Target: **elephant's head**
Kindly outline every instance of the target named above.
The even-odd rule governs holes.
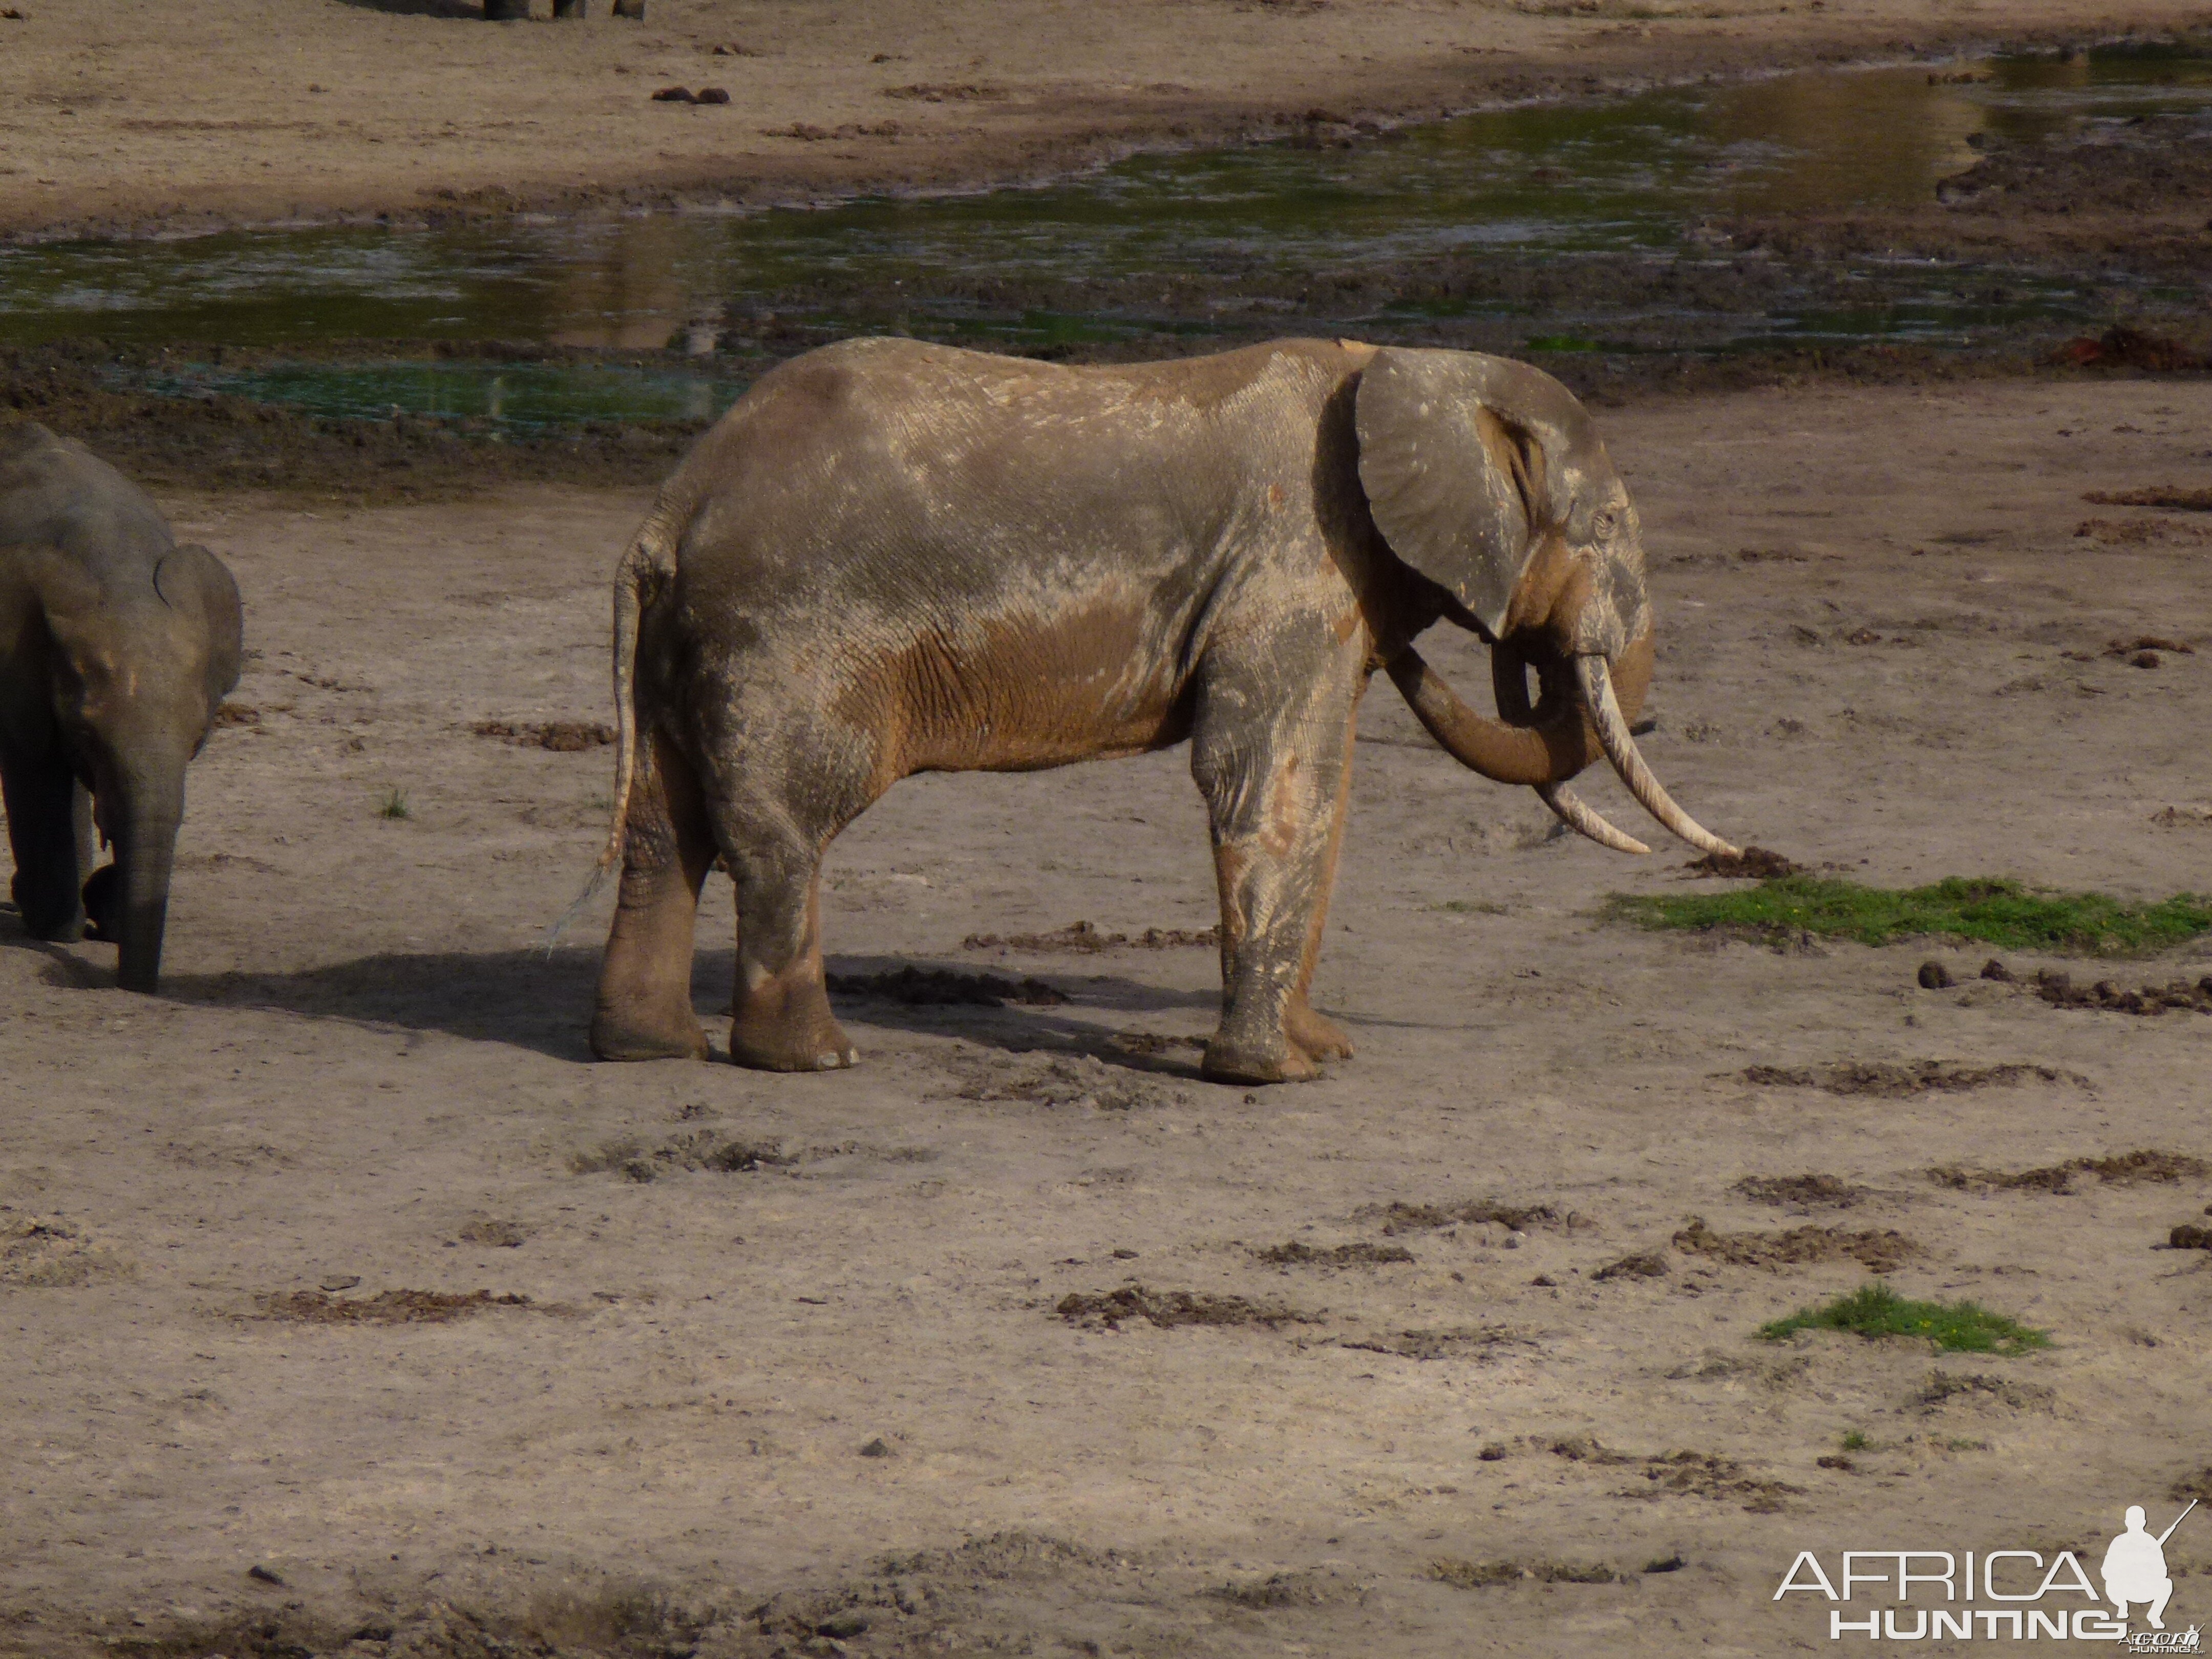
[[[185,767],[207,740],[222,698],[236,685],[240,669],[242,617],[239,592],[228,569],[207,549],[188,544],[166,550],[148,577],[106,572],[105,580],[64,555],[50,556],[32,571],[50,635],[53,710],[79,778],[91,791],[100,835],[115,848],[115,861],[93,873],[83,895],[94,935],[118,945],[118,981],[125,988],[151,993],[157,986],[175,839],[183,815]]]
[[[1636,510],[1587,413],[1559,382],[1525,364],[1468,351],[1380,349],[1364,368],[1355,401],[1359,475],[1375,525],[1398,558],[1449,596],[1445,614],[1491,641],[1498,720],[1478,715],[1408,647],[1387,668],[1431,734],[1462,763],[1498,781],[1532,786],[1571,826],[1619,850],[1647,852],[1565,791],[1564,784],[1602,754],[1633,793],[1668,829],[1707,852],[1736,852],[1694,823],[1666,794],[1638,750],[1630,730],[1649,684],[1653,663],[1653,620]],[[1533,669],[1540,690],[1532,703],[1528,682]]]

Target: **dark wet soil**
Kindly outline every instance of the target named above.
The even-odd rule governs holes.
[[[1442,1556],[1429,1563],[1426,1577],[1462,1589],[1478,1589],[1523,1583],[1599,1584],[1629,1582],[1631,1576],[1604,1564],[1547,1560],[1528,1561],[1502,1559],[1476,1561]]]
[[[1425,1231],[1457,1224],[1494,1224],[1512,1231],[1524,1231],[1532,1225],[1560,1221],[1559,1212],[1550,1203],[1519,1205],[1489,1199],[1448,1205],[1395,1203],[1361,1212],[1361,1218],[1381,1218],[1385,1236],[1404,1232]]]
[[[1933,1092],[1963,1092],[1991,1087],[2011,1087],[2030,1079],[2049,1082],[2070,1081],[2085,1087],[2087,1081],[2076,1074],[2039,1065],[2009,1063],[1976,1067],[1948,1061],[1926,1060],[1906,1065],[1887,1062],[1839,1062],[1821,1067],[1792,1068],[1760,1065],[1744,1068],[1744,1080],[1760,1086],[1809,1087],[1841,1096],[1903,1098]]]
[[[1750,846],[1734,854],[1713,853],[1687,862],[1684,867],[1697,876],[1714,878],[1764,879],[1778,878],[1803,872],[1807,868],[1770,849]]]
[[[465,1294],[408,1290],[388,1290],[368,1298],[347,1299],[314,1290],[264,1296],[259,1299],[262,1317],[294,1322],[384,1325],[450,1322],[497,1308],[523,1308],[533,1306],[530,1297],[518,1294],[495,1294],[482,1290]]]
[[[2083,1157],[2059,1164],[2008,1172],[1953,1165],[1932,1167],[1926,1174],[1936,1184],[1963,1192],[2038,1191],[2057,1195],[2072,1194],[2076,1176],[2094,1173],[2106,1184],[2129,1186],[2147,1182],[2170,1184],[2203,1179],[2212,1173],[2212,1164],[2196,1156],[2142,1148],[2129,1153],[2097,1158]]]
[[[1254,1251],[1256,1260],[1273,1265],[1339,1267],[1367,1266],[1413,1262],[1415,1259],[1411,1252],[1400,1246],[1381,1245],[1364,1241],[1321,1248],[1294,1241]]]
[[[826,975],[827,988],[834,994],[892,1001],[906,1006],[958,1006],[998,1007],[1012,1003],[1042,1006],[1061,1006],[1070,1000],[1066,994],[1042,980],[1029,975],[1018,981],[997,975],[966,973],[907,964],[895,970],[861,975]]]
[[[1772,1512],[1781,1507],[1780,1498],[1803,1492],[1792,1484],[1749,1475],[1736,1460],[1686,1449],[1656,1455],[1630,1455],[1606,1446],[1593,1437],[1574,1437],[1553,1443],[1552,1453],[1571,1462],[1595,1467],[1637,1467],[1649,1486],[1623,1489],[1615,1495],[1645,1499],[1676,1495],[1719,1500],[1747,1499],[1745,1508],[1755,1513]]]
[[[471,725],[471,732],[520,746],[540,748],[555,752],[573,753],[612,744],[616,735],[612,727],[603,722],[576,720],[526,723],[489,720]]]
[[[1670,1270],[1665,1256],[1656,1252],[1638,1252],[1621,1257],[1598,1268],[1591,1276],[1596,1281],[1664,1277]]]
[[[1791,1206],[1851,1207],[1868,1197],[1868,1190],[1827,1174],[1808,1173],[1792,1176],[1746,1176],[1735,1182],[1731,1190],[1756,1201],[1778,1206]]]
[[[1278,1303],[1255,1300],[1240,1296],[1175,1291],[1155,1291],[1140,1285],[1129,1285],[1110,1291],[1068,1294],[1055,1304],[1054,1312],[1063,1321],[1083,1327],[1118,1329],[1123,1322],[1140,1318],[1163,1329],[1191,1325],[1220,1327],[1255,1326],[1271,1330],[1283,1324],[1316,1323],[1316,1316]]]
[[[1711,1231],[1701,1219],[1694,1218],[1671,1238],[1674,1248],[1685,1254],[1708,1257],[1733,1265],[1770,1268],[1850,1260],[1876,1273],[1889,1273],[1924,1252],[1917,1242],[1893,1230],[1846,1231],[1831,1227],[1805,1226],[1779,1231],[1727,1233]]]
[[[1025,934],[970,934],[963,940],[963,948],[974,951],[1000,950],[1040,952],[1097,953],[1123,949],[1218,948],[1218,927],[1194,930],[1150,927],[1137,934],[1104,932],[1088,921],[1079,920],[1060,930]]]

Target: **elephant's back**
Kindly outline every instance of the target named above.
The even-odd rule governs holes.
[[[47,547],[69,554],[102,577],[125,567],[149,574],[173,543],[164,518],[143,490],[79,442],[61,438],[33,422],[0,430],[0,559],[14,550]]]

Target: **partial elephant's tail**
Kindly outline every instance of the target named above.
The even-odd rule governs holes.
[[[612,674],[616,710],[616,774],[608,836],[586,885],[550,930],[547,947],[549,954],[563,930],[599,890],[610,872],[620,866],[626,851],[629,805],[635,781],[639,742],[635,676],[642,611],[655,593],[664,590],[675,575],[673,515],[665,501],[658,502],[622,556],[614,581],[612,615]]]

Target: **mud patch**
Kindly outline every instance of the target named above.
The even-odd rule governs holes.
[[[1229,1582],[1204,1592],[1209,1598],[1254,1611],[1365,1603],[1369,1588],[1333,1570],[1310,1569],[1272,1574],[1263,1578]]]
[[[517,746],[535,747],[562,753],[580,752],[613,744],[616,735],[612,728],[603,722],[564,720],[537,723],[518,723],[498,720],[477,721],[470,729],[476,735],[495,738]]]
[[[1145,1032],[1131,1030],[1115,1033],[1109,1040],[1115,1048],[1130,1055],[1148,1057],[1182,1051],[1202,1052],[1208,1043],[1206,1036]]]
[[[1550,1451],[1570,1462],[1600,1468],[1637,1468],[1647,1485],[1618,1490],[1616,1496],[1648,1500],[1681,1495],[1717,1501],[1744,1500],[1744,1509],[1752,1513],[1778,1512],[1784,1497],[1801,1494],[1803,1489],[1786,1482],[1749,1475],[1739,1462],[1716,1455],[1685,1450],[1657,1455],[1628,1455],[1607,1447],[1594,1437],[1574,1437],[1553,1442]]]
[[[1959,1191],[2039,1191],[2056,1195],[2072,1194],[2076,1176],[2094,1173],[2103,1183],[2130,1187],[2145,1182],[2168,1184],[2203,1179],[2212,1171],[2212,1164],[2196,1156],[2142,1148],[2130,1153],[2098,1158],[2086,1157],[2010,1173],[1960,1165],[1936,1166],[1925,1172],[1935,1183]]]
[[[1011,1003],[1042,1006],[1064,1006],[1070,1000],[1066,994],[1043,981],[1028,975],[1018,981],[994,974],[969,974],[945,969],[921,969],[908,963],[896,970],[855,975],[825,975],[826,988],[835,994],[893,1002],[908,1006],[951,1006],[1000,1007]]]
[[[1826,1174],[1810,1173],[1790,1176],[1743,1176],[1730,1189],[1757,1202],[1781,1207],[1793,1206],[1844,1208],[1854,1206],[1869,1196],[1869,1190]]]
[[[1807,868],[1769,849],[1748,846],[1734,854],[1711,853],[1686,863],[1683,867],[1697,877],[1766,880],[1804,873]]]
[[[2142,546],[2165,543],[2198,544],[2212,538],[2212,533],[2197,526],[2177,520],[2151,518],[2130,520],[2117,520],[2093,517],[2081,521],[2072,532],[2075,538],[2091,539],[2106,545]]]
[[[2081,499],[2092,504],[2140,507],[2175,510],[2212,512],[2212,489],[2191,489],[2166,486],[2118,491],[2085,491]]]
[[[472,1218],[458,1230],[457,1237],[460,1242],[496,1248],[520,1248],[531,1236],[528,1230],[517,1222],[506,1219],[480,1217]]]
[[[2046,969],[2037,975],[2033,986],[2039,999],[2052,1007],[2106,1011],[2156,1017],[2169,1011],[2212,1013],[2212,975],[2191,981],[2177,978],[2162,986],[2145,985],[2130,990],[2106,979],[2086,987],[2075,987],[2068,973]]]
[[[1020,1062],[993,1061],[963,1066],[970,1073],[954,1093],[957,1098],[983,1102],[1017,1102],[1050,1108],[1104,1111],[1125,1111],[1188,1103],[1188,1094],[1088,1055],[1059,1055]]]
[[[1278,1266],[1314,1266],[1339,1267],[1414,1262],[1415,1257],[1402,1246],[1380,1245],[1365,1241],[1318,1248],[1295,1241],[1253,1251],[1256,1260]]]
[[[1621,1257],[1598,1268],[1592,1275],[1593,1280],[1600,1282],[1619,1279],[1644,1279],[1665,1276],[1670,1271],[1665,1257],[1656,1252],[1640,1252]]]
[[[1503,1347],[1537,1347],[1535,1339],[1525,1334],[1495,1326],[1490,1327],[1406,1330],[1362,1340],[1344,1341],[1337,1345],[1346,1349],[1382,1353],[1422,1361],[1469,1358],[1489,1358]]]
[[[2012,1409],[2048,1412],[2055,1409],[2057,1391],[2046,1385],[1982,1374],[1951,1374],[1939,1369],[1933,1371],[1915,1397],[1915,1403],[1924,1410],[1934,1410],[1953,1401],[1963,1400],[1972,1403],[2001,1405]]]
[[[1447,1205],[1413,1204],[1395,1201],[1385,1206],[1370,1206],[1356,1212],[1358,1220],[1381,1218],[1385,1236],[1431,1231],[1460,1224],[1497,1224],[1512,1231],[1525,1231],[1533,1225],[1554,1224],[1562,1220],[1559,1211],[1552,1204],[1514,1205],[1492,1199]],[[1571,1229],[1579,1218],[1570,1213],[1565,1223]]]
[[[805,1153],[785,1153],[781,1142],[731,1139],[711,1130],[698,1130],[675,1137],[659,1146],[648,1149],[636,1139],[619,1139],[573,1155],[568,1166],[573,1173],[582,1175],[614,1171],[634,1182],[648,1182],[662,1175],[683,1172],[747,1173],[794,1165],[809,1155],[832,1155],[857,1149],[851,1146],[810,1150]]]
[[[57,1218],[33,1216],[0,1221],[0,1285],[26,1287],[58,1288],[80,1285],[99,1278],[129,1273],[130,1264],[76,1224]]]
[[[1466,1590],[1485,1589],[1523,1583],[1601,1584],[1628,1581],[1628,1577],[1603,1564],[1546,1560],[1527,1561],[1504,1559],[1480,1561],[1443,1557],[1430,1561],[1423,1576]]]
[[[1711,1231],[1701,1218],[1693,1218],[1671,1238],[1674,1249],[1687,1255],[1707,1256],[1734,1265],[1769,1268],[1844,1261],[1855,1261],[1875,1273],[1889,1273],[1925,1252],[1917,1242],[1893,1230],[1850,1231],[1831,1227],[1806,1226],[1773,1232],[1719,1233]]]
[[[1272,1330],[1283,1324],[1319,1323],[1318,1316],[1273,1302],[1181,1291],[1155,1291],[1139,1284],[1105,1292],[1067,1294],[1054,1305],[1054,1312],[1064,1322],[1084,1328],[1117,1330],[1123,1321],[1141,1318],[1161,1328],[1190,1326],[1235,1327],[1253,1326]]]
[[[1047,933],[1009,935],[971,934],[963,940],[963,948],[972,951],[1002,950],[1033,952],[1065,952],[1087,954],[1127,949],[1158,950],[1182,948],[1218,948],[1218,927],[1194,930],[1148,928],[1135,935],[1103,931],[1086,920],[1079,920],[1060,930]]]
[[[349,1300],[315,1290],[258,1297],[262,1319],[301,1323],[388,1325],[451,1322],[498,1308],[538,1308],[528,1297],[514,1293],[495,1294],[482,1290],[463,1294],[408,1290],[389,1290],[371,1297]]]
[[[2081,1074],[2039,1065],[2008,1063],[1979,1067],[1933,1060],[1904,1065],[1888,1062],[1838,1062],[1820,1067],[1791,1068],[1758,1065],[1743,1069],[1743,1079],[1759,1087],[1814,1087],[1838,1096],[1905,1098],[1932,1092],[1965,1092],[1989,1087],[2012,1087],[2029,1079],[2056,1083],[2065,1080],[2086,1088],[2091,1085]]]

